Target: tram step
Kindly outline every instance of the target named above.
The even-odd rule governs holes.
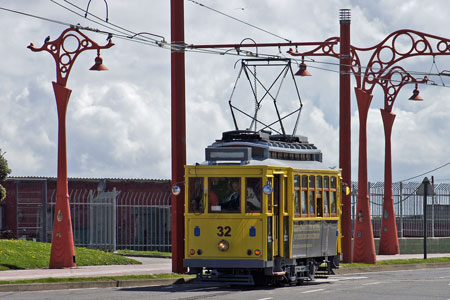
[[[327,272],[316,272],[314,276],[316,278],[325,278],[325,279],[329,277],[328,275],[331,275]]]

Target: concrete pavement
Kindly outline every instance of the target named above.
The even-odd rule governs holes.
[[[172,271],[171,259],[143,257],[129,257],[142,262],[142,265],[114,265],[92,266],[85,266],[72,268],[58,269],[36,269],[0,271],[0,281],[8,280],[9,281],[34,279],[47,278],[68,278],[91,277],[117,276],[134,275],[165,274],[173,272]]]
[[[132,275],[166,274],[171,272],[171,259],[164,258],[142,257],[130,257],[143,263],[140,265],[119,265],[97,266],[89,266],[61,269],[40,269],[0,271],[0,281],[10,281],[45,278],[68,278],[91,277],[119,276]],[[102,281],[72,282],[33,284],[12,284],[0,285],[0,292],[15,291],[49,290],[58,289],[83,288],[125,287],[138,286],[161,285],[169,285],[178,282],[184,282],[186,278],[162,279]],[[372,271],[396,270],[408,268],[420,268],[433,267],[429,264],[425,265],[405,265],[383,266],[376,266],[345,269],[341,268],[335,273],[340,274],[345,274]],[[402,254],[400,255],[377,255],[377,261],[392,259],[398,259],[423,258],[423,254]],[[450,257],[450,253],[442,254],[428,254],[427,258],[436,257]],[[440,267],[450,267],[450,263],[442,263]]]

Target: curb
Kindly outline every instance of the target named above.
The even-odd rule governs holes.
[[[153,255],[135,254],[130,254],[114,253],[117,255],[128,257],[138,257],[155,258],[159,258],[172,259],[172,257],[170,257],[162,255]]]
[[[17,292],[32,291],[51,290],[74,289],[99,288],[111,288],[115,287],[122,288],[147,286],[181,284],[190,282],[193,279],[190,277],[181,277],[181,278],[153,279],[120,280],[102,281],[85,281],[71,282],[49,283],[16,284],[8,284],[0,285],[0,292]]]

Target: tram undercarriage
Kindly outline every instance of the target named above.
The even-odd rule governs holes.
[[[200,283],[228,284],[235,285],[252,285],[261,286],[272,285],[277,286],[287,284],[301,284],[307,281],[312,281],[318,278],[326,278],[330,275],[334,275],[333,269],[339,268],[339,256],[328,257],[301,259],[275,259],[273,267],[252,269],[244,268],[218,268],[216,269],[190,268],[190,274],[197,274],[196,281]]]

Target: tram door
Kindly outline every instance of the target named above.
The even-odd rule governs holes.
[[[280,205],[282,200],[284,181],[284,175],[274,175],[273,192],[273,216],[274,220],[273,221],[273,256],[281,256],[281,245],[283,241],[283,235],[281,223],[282,217],[282,210]]]

